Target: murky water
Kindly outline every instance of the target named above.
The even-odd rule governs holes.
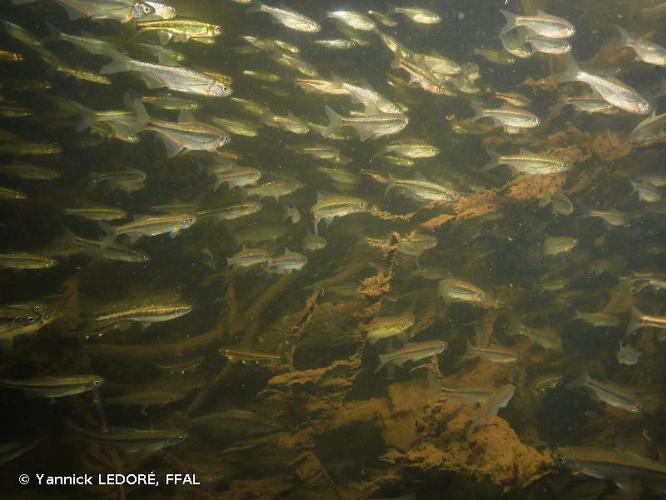
[[[0,7],[0,348],[2,497],[11,498],[660,498],[666,483],[664,420],[664,236],[665,48],[663,2],[433,2],[393,6],[386,2],[289,2],[285,5],[203,0],[162,3],[119,0],[42,0]]]

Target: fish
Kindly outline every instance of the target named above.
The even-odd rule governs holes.
[[[318,193],[317,201],[311,208],[311,213],[314,218],[314,234],[318,237],[318,226],[320,221],[329,222],[336,218],[356,213],[360,213],[368,211],[368,202],[358,197],[338,195],[329,195],[323,196]]]
[[[243,247],[240,251],[230,257],[227,257],[228,270],[240,268],[247,268],[257,266],[270,265],[271,259],[267,250],[259,248],[247,248]]]
[[[176,391],[157,389],[149,389],[147,390],[140,390],[116,396],[108,397],[104,399],[104,404],[108,406],[141,407],[144,413],[147,408],[153,406],[161,407],[173,403],[181,401],[187,397],[187,393],[182,391]]]
[[[641,413],[643,408],[641,402],[632,394],[630,389],[618,386],[614,384],[602,382],[591,378],[585,370],[577,379],[569,383],[568,387],[572,388],[577,387],[584,387],[594,392],[596,398],[608,405],[619,409],[633,413]]]
[[[448,187],[421,179],[398,179],[389,174],[387,187],[385,193],[397,188],[401,192],[413,198],[418,201],[435,201],[454,202],[462,198],[462,194]]]
[[[12,163],[10,164],[0,165],[0,175],[6,175],[11,177],[15,177],[28,180],[52,180],[60,178],[60,173],[53,169],[36,165],[24,163]]]
[[[587,447],[560,447],[556,449],[555,458],[561,466],[581,472],[588,476],[610,480],[622,489],[631,489],[631,482],[639,479],[653,485],[662,485],[666,477],[666,465],[661,462],[615,448]]]
[[[35,253],[21,252],[10,252],[8,253],[0,253],[0,268],[22,270],[38,270],[51,268],[58,264],[57,260],[50,256]]]
[[[174,91],[197,95],[220,97],[230,96],[233,92],[232,88],[215,77],[210,76],[204,73],[181,67],[164,65],[135,60],[116,51],[106,54],[113,58],[112,62],[100,69],[102,75],[125,72],[137,72],[144,81],[148,89],[167,88]]]
[[[464,302],[483,307],[490,307],[494,302],[492,298],[482,289],[472,284],[456,278],[448,278],[440,281],[438,285],[439,294],[447,303],[458,302]]]
[[[0,200],[23,200],[27,199],[27,194],[23,192],[10,188],[0,186]]]
[[[468,341],[464,357],[464,359],[471,359],[479,357],[495,363],[499,363],[503,364],[516,362],[518,359],[518,354],[514,351],[501,346],[492,345],[490,346],[475,346]]]
[[[238,349],[231,347],[222,347],[217,350],[229,361],[232,362],[239,362],[243,364],[252,363],[260,365],[277,365],[281,364],[282,360],[281,356],[277,354],[268,353],[248,350]]]
[[[345,24],[352,29],[364,31],[372,31],[377,27],[375,22],[372,19],[360,12],[351,10],[337,10],[333,11],[329,11],[326,15],[327,18],[334,19]]]
[[[261,117],[262,123],[268,126],[280,128],[295,134],[303,135],[308,133],[310,129],[307,122],[296,116],[291,112],[286,115],[278,115],[270,113]]]
[[[570,41],[566,39],[557,39],[527,36],[529,37],[524,42],[532,47],[533,52],[536,52],[555,55],[562,55],[570,53],[572,48],[572,45]]]
[[[117,243],[104,240],[94,240],[80,237],[68,230],[65,233],[59,240],[61,244],[73,246],[80,249],[87,254],[96,257],[101,257],[110,260],[132,263],[145,263],[150,261],[150,256],[141,251]]]
[[[384,146],[381,151],[381,154],[395,154],[409,158],[415,159],[426,158],[431,158],[439,155],[440,150],[437,146],[416,140],[411,141],[405,140],[400,141],[395,141]]]
[[[555,39],[564,39],[572,37],[575,33],[575,26],[565,19],[549,14],[539,9],[536,16],[519,16],[500,8],[500,13],[505,17],[506,23],[500,32],[500,36],[504,35],[513,30],[519,27],[524,27],[529,31],[541,37]]]
[[[166,94],[164,95],[157,95],[143,96],[140,98],[143,103],[165,110],[174,110],[179,111],[183,110],[190,111],[194,111],[200,108],[200,103],[197,101],[192,99],[175,96],[171,94]]]
[[[354,102],[358,102],[364,106],[364,113],[372,115],[378,112],[388,114],[402,114],[403,110],[400,106],[387,98],[368,85],[364,86],[356,85],[344,80],[336,74],[332,74],[333,81],[329,82],[328,93],[335,95],[349,95]]]
[[[626,30],[619,26],[615,26],[620,35],[620,47],[628,47],[633,49],[640,60],[646,63],[658,66],[666,66],[666,49],[662,46],[644,39],[645,38],[634,38],[630,36]]]
[[[434,94],[452,95],[443,81],[438,76],[438,75],[427,67],[419,63],[419,61],[408,53],[399,50],[395,52],[395,57],[391,64],[391,69],[404,69],[409,75],[409,80],[407,84],[409,86],[416,82],[424,91]]]
[[[321,250],[327,247],[327,240],[320,236],[309,233],[304,236],[303,241],[303,250],[307,252],[313,252]]]
[[[61,317],[61,311],[52,305],[43,303],[32,303],[30,304],[13,304],[1,306],[3,312],[0,315],[0,345],[6,349],[11,349],[16,338],[37,333],[42,329]]]
[[[211,117],[210,121],[232,135],[237,135],[245,137],[257,137],[259,134],[259,128],[253,124],[249,122],[237,119]]]
[[[263,207],[261,203],[256,201],[250,200],[217,208],[201,210],[196,213],[200,221],[209,218],[219,221],[224,221],[237,219],[258,213]]]
[[[114,427],[107,432],[101,432],[81,429],[78,426],[70,425],[76,433],[88,440],[96,442],[109,447],[121,450],[127,453],[153,453],[168,447],[174,446],[183,442],[187,437],[187,433],[180,430],[139,429],[119,427]]]
[[[345,50],[355,48],[359,45],[353,41],[346,39],[320,39],[313,42],[313,44],[329,49],[338,50]]]
[[[245,189],[247,196],[251,197],[255,196],[260,198],[271,197],[277,201],[282,197],[287,196],[297,191],[303,187],[303,184],[295,180],[285,178],[283,179],[278,179],[254,186],[249,187]]]
[[[99,1],[93,0],[57,0],[57,3],[61,5],[67,13],[70,20],[75,20],[83,18],[89,18],[95,20],[102,20],[107,19],[126,23],[136,19],[141,19],[155,14],[155,10],[148,2],[138,1],[131,1],[103,0]],[[13,5],[21,5],[31,3],[38,0],[12,0]]]
[[[94,312],[91,319],[98,325],[108,325],[118,323],[140,323],[144,325],[148,325],[160,322],[170,321],[191,313],[193,308],[192,305],[184,302],[162,301],[158,299],[153,299],[149,300],[135,300],[131,302],[125,302],[109,304]]]
[[[411,256],[416,258],[417,267],[419,267],[419,258],[423,253],[436,247],[438,242],[437,238],[432,235],[417,232],[413,232],[401,238],[396,249],[400,254]]]
[[[524,109],[518,108],[505,104],[498,108],[484,108],[474,103],[470,103],[476,114],[470,120],[475,121],[485,118],[490,118],[496,126],[502,126],[509,133],[514,133],[522,129],[526,129],[538,127],[542,120],[536,115]]]
[[[616,357],[618,363],[628,366],[633,366],[638,364],[639,360],[642,355],[642,353],[631,346],[620,341],[619,346]]]
[[[93,221],[102,221],[107,222],[127,218],[127,213],[124,209],[99,205],[97,206],[65,208],[63,211],[65,215],[74,216]]]
[[[262,178],[262,172],[255,168],[251,167],[245,167],[237,166],[235,167],[216,169],[215,167],[208,169],[216,178],[216,182],[213,188],[216,192],[222,184],[226,184],[231,189],[237,187],[243,187],[256,184]]]
[[[548,194],[539,201],[539,207],[544,207],[550,204],[553,212],[555,214],[567,216],[571,215],[574,211],[574,206],[571,200],[560,190],[559,190],[552,194]]]
[[[243,244],[251,243],[252,244],[275,241],[283,237],[288,232],[288,227],[280,224],[268,224],[266,225],[250,226],[245,229],[239,231],[234,234],[234,238],[238,243]]]
[[[614,315],[606,313],[600,312],[583,312],[576,310],[575,314],[573,319],[583,321],[595,327],[613,327],[619,325],[619,319]]]
[[[291,224],[297,224],[301,221],[301,216],[300,212],[297,207],[293,206],[285,206],[285,215],[283,220],[289,220]]]
[[[408,117],[401,113],[381,113],[344,117],[340,115],[326,104],[325,111],[329,121],[327,129],[327,133],[331,133],[337,129],[344,127],[352,127],[358,134],[361,140],[375,139],[387,135],[392,135],[398,133],[404,129],[409,122]]]
[[[629,321],[626,330],[627,335],[632,334],[639,329],[647,327],[661,329],[659,330],[666,329],[666,316],[656,316],[642,313],[637,307],[632,307]]]
[[[654,111],[650,116],[639,123],[632,131],[630,137],[632,144],[643,146],[647,146],[653,144],[658,143],[663,141],[664,131],[666,124],[666,112],[659,115],[657,115]],[[666,183],[664,183],[663,179],[660,178],[659,185],[652,183],[656,187],[663,187]],[[653,177],[657,176],[649,176]]]
[[[188,111],[181,111],[178,118],[178,122],[174,122],[152,119],[144,130],[155,132],[164,144],[168,157],[173,157],[185,151],[206,151],[213,152],[231,142],[230,136],[222,129],[196,120]]]
[[[632,192],[638,193],[638,197],[639,201],[644,201],[650,203],[655,203],[661,200],[662,195],[660,189],[652,184],[651,183],[638,180],[630,180],[632,187]]]
[[[595,209],[588,209],[584,211],[584,215],[588,217],[596,217],[600,218],[610,226],[619,227],[626,227],[630,225],[633,217],[631,215],[616,209],[601,210]]]
[[[578,96],[565,96],[561,97],[561,103],[564,105],[571,105],[578,111],[590,113],[616,114],[619,110],[619,109],[606,101],[605,99],[598,95],[582,95]]]
[[[520,335],[525,336],[533,343],[547,350],[558,351],[562,351],[562,340],[557,330],[549,327],[543,328],[534,328],[528,327],[516,320],[509,328],[507,332],[510,335]]]
[[[4,378],[0,379],[0,387],[22,391],[30,395],[49,398],[56,398],[72,396],[80,394],[94,390],[100,387],[105,381],[103,377],[96,375],[68,375],[64,376],[47,376],[16,379],[12,379]]]
[[[437,24],[441,22],[441,17],[436,13],[426,9],[417,7],[402,7],[392,6],[389,10],[389,14],[399,14],[405,16],[413,22],[418,24],[429,25]]]
[[[91,172],[89,175],[89,191],[103,182],[107,183],[113,190],[121,190],[130,193],[143,189],[147,175],[141,170],[132,168],[128,168],[123,170],[102,172]]]
[[[431,340],[412,344],[408,344],[404,347],[398,350],[388,353],[379,355],[379,364],[375,371],[377,373],[388,364],[402,366],[405,362],[418,361],[439,354],[447,348],[448,343],[441,340]]]
[[[488,398],[481,402],[475,416],[470,422],[465,432],[465,436],[468,440],[472,438],[474,432],[482,420],[490,416],[495,416],[501,408],[506,407],[514,396],[516,390],[516,386],[512,384],[507,384],[500,387],[489,396]]]
[[[578,244],[578,240],[575,238],[567,236],[554,236],[552,237],[548,237],[544,240],[543,249],[544,256],[555,256],[564,253],[570,252]]]
[[[490,62],[497,64],[504,65],[512,65],[516,63],[516,59],[514,55],[506,51],[489,48],[476,48],[473,52],[474,54],[479,55]]]
[[[121,235],[127,235],[131,243],[133,243],[146,236],[156,236],[164,234],[169,234],[171,238],[175,238],[181,231],[189,228],[197,222],[197,218],[194,214],[188,213],[183,213],[179,214],[153,215],[136,216],[133,221],[117,226],[112,226],[103,222],[99,222],[100,227],[106,234],[107,240],[111,241]]]
[[[612,105],[633,114],[643,115],[648,114],[652,111],[652,105],[640,94],[636,90],[613,77],[603,77],[581,70],[577,63],[571,56],[567,56],[567,67],[565,71],[558,76],[558,83],[571,82],[575,81],[585,83],[592,87],[605,100]]]
[[[371,345],[376,343],[382,339],[394,337],[402,334],[415,324],[415,316],[411,313],[407,313],[397,316],[380,316],[373,318],[371,322],[366,325],[365,329],[367,333],[367,340]]]
[[[172,40],[179,42],[195,41],[205,43],[210,43],[217,37],[223,34],[223,30],[221,26],[194,20],[178,18],[179,19],[163,19],[137,22],[136,27],[140,32],[151,31],[156,31],[163,45]]]
[[[542,175],[564,172],[570,168],[566,162],[554,157],[531,152],[522,148],[519,154],[513,155],[508,155],[500,154],[493,150],[489,149],[486,152],[490,159],[482,168],[482,170],[488,170],[500,165],[508,165],[515,174]]]
[[[555,374],[546,374],[538,377],[530,384],[533,391],[538,394],[541,394],[548,390],[552,390],[560,387],[564,379],[563,375]]]
[[[291,9],[269,6],[256,0],[253,4],[247,11],[247,13],[264,13],[268,14],[279,24],[289,29],[307,33],[316,33],[320,31],[321,27],[317,22],[310,18]]]
[[[291,251],[285,248],[284,253],[281,255],[271,257],[269,264],[269,271],[279,274],[290,274],[294,271],[301,271],[307,263],[308,259],[306,255]]]

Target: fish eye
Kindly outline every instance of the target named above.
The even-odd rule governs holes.
[[[221,34],[222,32],[222,28],[219,26],[215,26],[213,29],[214,32],[218,34]]]

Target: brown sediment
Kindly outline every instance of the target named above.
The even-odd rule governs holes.
[[[515,179],[507,185],[508,192],[505,197],[507,201],[518,202],[522,202],[537,201],[549,194],[554,194],[558,189],[562,188],[566,180],[566,175],[561,173],[536,176],[522,176]]]
[[[64,283],[61,293],[56,301],[55,306],[59,313],[58,318],[52,323],[52,327],[64,333],[78,331],[81,323],[80,312],[80,300],[78,286],[79,281],[77,276],[73,276]]]
[[[386,259],[383,268],[375,275],[364,279],[359,289],[359,294],[366,298],[376,300],[390,291],[390,284],[392,276],[392,271],[394,263],[395,253],[400,242],[400,235],[395,232],[391,234],[391,238],[384,248],[387,252]]]
[[[592,141],[591,149],[598,158],[605,161],[612,161],[628,155],[632,150],[632,145],[628,138],[624,138],[613,132],[607,132],[604,134],[597,134]]]
[[[409,221],[417,212],[412,212],[405,214],[394,214],[387,212],[381,210],[375,207],[370,209],[370,214],[383,220],[390,221]]]
[[[357,274],[367,267],[368,265],[367,259],[359,258],[357,260],[339,267],[332,273],[330,278],[323,279],[313,285],[312,288],[326,290],[326,288],[342,283],[353,276]]]

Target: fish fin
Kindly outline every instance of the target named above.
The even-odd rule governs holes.
[[[476,121],[484,117],[484,111],[482,107],[478,104],[474,102],[469,103],[473,110],[474,110],[475,114],[471,119],[472,121]]]
[[[477,354],[474,347],[469,340],[467,341],[466,342],[466,348],[465,352],[463,356],[463,359],[470,359],[478,356],[477,355]]]
[[[617,25],[616,24],[616,29],[617,29],[620,35],[620,46],[623,47],[629,47],[632,42],[631,38],[626,30],[621,27]]]
[[[135,98],[133,102],[132,101],[132,106],[134,109],[136,117],[136,125],[138,129],[142,129],[146,126],[150,119],[150,118],[143,103],[139,98]]]
[[[389,354],[380,354],[379,357],[380,364],[379,364],[374,373],[378,373],[386,364],[387,363],[389,358]]]
[[[357,128],[356,129],[356,130],[358,134],[361,141],[364,141],[375,136],[376,131],[373,129],[368,129],[361,127]]]
[[[394,59],[392,61],[390,66],[392,69],[396,69],[400,68],[402,60],[402,54],[400,50],[396,50]],[[410,84],[413,79],[410,73]]]
[[[640,319],[644,314],[636,307],[632,305],[631,312],[629,321],[627,325],[626,334],[628,336],[635,332],[640,326]]]
[[[184,148],[178,143],[167,136],[159,134],[159,138],[163,144],[166,150],[167,156],[170,158],[175,156],[182,152]]]
[[[247,8],[248,9],[244,12],[249,13],[255,13],[264,12],[264,5],[260,2],[256,0]]]
[[[79,19],[83,18],[85,14],[81,11],[63,2],[59,2],[60,6],[64,8],[68,16],[70,21],[78,20]]]
[[[496,167],[501,164],[500,161],[501,155],[496,151],[492,149],[486,149],[486,153],[489,157],[489,161],[478,169],[482,171],[487,171],[492,169]]]
[[[139,76],[144,82],[147,88],[152,90],[153,89],[162,88],[166,86],[163,81],[146,74],[140,72]]]
[[[180,230],[176,229],[178,230],[171,231],[169,234],[169,238],[172,239],[176,238],[180,232]]]
[[[500,9],[499,12],[505,17],[506,21],[505,25],[500,32],[500,36],[504,35],[517,27],[517,16],[514,14],[504,9]]]
[[[385,195],[386,194],[392,189],[396,187],[395,179],[390,172],[388,175],[388,179],[387,186],[385,191]]]
[[[105,55],[112,57],[113,61],[104,66],[100,69],[99,73],[103,75],[106,74],[111,74],[128,71],[128,67],[127,63],[132,59],[117,51],[114,50]]]
[[[102,240],[102,242],[106,245],[114,241],[117,235],[117,231],[115,227],[105,222],[101,221],[98,224],[100,228],[105,234]]]
[[[165,45],[171,40],[173,36],[172,34],[167,32],[159,31],[158,34],[158,38],[161,45]]]
[[[62,32],[50,22],[46,22],[47,30],[48,28],[49,35],[41,41],[47,42],[56,41],[61,39]]]
[[[588,372],[584,369],[580,375],[566,385],[566,388],[570,389],[584,386],[590,382],[590,376]]]
[[[565,71],[558,76],[557,81],[558,83],[562,83],[576,81],[578,77],[581,72],[581,70],[574,58],[570,55],[567,55],[566,59],[567,63],[567,67]]]
[[[330,107],[327,105],[325,105],[325,110],[327,117],[329,121],[329,124],[327,128],[327,133],[331,133],[333,131],[343,127],[343,122],[342,124],[343,117],[337,113]]]
[[[181,110],[178,115],[177,120],[180,123],[193,123],[197,122],[197,121],[192,112],[187,110]]]

